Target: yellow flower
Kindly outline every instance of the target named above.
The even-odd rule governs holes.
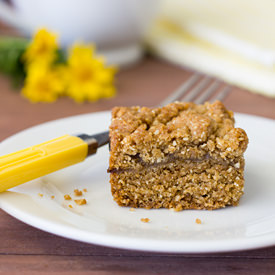
[[[57,55],[58,44],[57,43],[57,39],[56,35],[49,32],[45,29],[40,29],[34,36],[32,41],[25,52],[23,56],[23,60],[28,64],[35,61],[35,62],[39,62],[47,64],[53,62]]]
[[[27,74],[24,85],[21,92],[23,96],[29,99],[32,103],[39,102],[54,102],[59,96],[63,94],[65,86],[63,74],[64,70],[63,66],[49,67],[51,66],[42,66],[41,63],[33,63],[28,67]]]
[[[114,77],[116,70],[114,67],[106,67],[103,59],[98,58],[94,57],[94,48],[91,46],[75,45],[71,50],[68,60],[67,77],[68,83],[67,90],[67,95],[74,99],[76,102],[91,101],[95,101],[101,98],[106,98],[114,96],[116,91],[114,87]]]
[[[66,64],[62,65],[56,63],[59,50],[55,35],[49,32],[45,29],[40,29],[35,35],[32,41],[23,55],[23,60],[25,64],[26,76],[24,86],[21,94],[33,102],[53,102],[61,95],[66,94],[78,102],[89,101],[94,101],[104,97],[106,98],[114,96],[116,91],[113,83],[116,70],[114,67],[106,67],[103,59],[94,57],[94,48],[90,46],[77,45],[72,48]]]

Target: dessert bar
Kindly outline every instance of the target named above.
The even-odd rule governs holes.
[[[133,107],[115,107],[112,111],[112,121],[110,127],[110,152],[109,167],[111,190],[114,200],[121,206],[139,207],[146,208],[172,208],[178,211],[185,209],[205,209],[212,210],[230,205],[237,206],[244,191],[244,153],[247,147],[248,139],[244,129],[235,128],[233,113],[227,110],[221,102],[217,101],[212,104],[208,102],[202,105],[191,103],[175,102],[161,108]]]

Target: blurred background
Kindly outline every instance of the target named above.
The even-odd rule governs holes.
[[[174,63],[186,66],[210,74],[247,89],[271,96],[275,96],[275,77],[274,66],[275,62],[274,17],[275,3],[271,0],[266,0],[261,4],[256,0],[227,1],[213,0],[131,0],[127,1],[123,0],[61,0],[57,1],[51,0],[8,0],[0,2],[0,19],[7,24],[14,27],[20,34],[30,37],[39,28],[44,27],[59,34],[61,46],[67,47],[77,41],[96,43],[99,53],[104,55],[110,64],[115,64],[121,66],[128,66],[142,59],[145,49],[149,50],[152,54]]]
[[[65,98],[61,98],[52,104],[31,104],[17,93],[11,91],[20,91],[22,84],[14,88],[5,75],[0,75],[0,82],[3,106],[1,111],[4,115],[15,106],[17,110],[22,110],[26,113],[20,128],[51,119],[82,113],[110,109],[116,105],[139,105],[154,106],[171,93],[195,71],[208,75],[234,87],[233,93],[224,101],[232,110],[275,118],[275,20],[273,14],[275,4],[273,0],[258,1],[254,0],[228,1],[212,0],[49,0],[0,0],[0,40],[7,37],[22,37],[30,39],[40,27],[57,34],[62,51],[66,52],[75,42],[92,43],[96,46],[96,53],[104,58],[106,66],[113,65],[118,69],[113,84],[117,93],[114,97],[95,100],[96,102],[77,104]],[[31,124],[25,122],[35,112],[39,114],[37,119],[32,117]]]

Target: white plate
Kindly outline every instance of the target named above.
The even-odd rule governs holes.
[[[131,212],[129,208],[120,207],[113,201],[110,191],[107,172],[108,162],[108,147],[101,148],[96,155],[91,157],[82,163],[55,173],[41,179],[22,185],[0,195],[0,201],[2,209],[16,218],[28,224],[51,233],[68,238],[85,242],[113,247],[148,251],[169,252],[190,252],[194,253],[232,251],[275,245],[275,121],[262,118],[240,114],[236,114],[237,125],[246,130],[250,140],[249,146],[246,153],[245,194],[242,198],[239,206],[212,211],[206,211],[192,210],[177,212],[164,209],[154,210],[137,209]],[[9,138],[0,144],[0,151],[1,155],[68,133],[94,133],[106,130],[110,121],[110,112],[103,112],[72,117],[51,122],[26,130]],[[72,194],[75,188],[89,190],[85,195],[88,205],[78,206],[72,201],[64,201],[63,194]],[[150,218],[150,223],[141,222],[140,218]],[[202,219],[202,224],[195,224],[196,218]],[[42,198],[38,193],[44,194]],[[69,208],[70,203],[74,208]]]

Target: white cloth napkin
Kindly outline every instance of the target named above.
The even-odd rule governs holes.
[[[161,6],[157,20],[148,34],[146,41],[150,49],[157,55],[180,65],[185,65],[194,69],[214,76],[241,87],[270,96],[275,96],[275,0],[229,0],[162,0]]]

